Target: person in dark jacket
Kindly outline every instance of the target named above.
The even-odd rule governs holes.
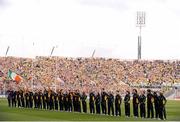
[[[39,90],[38,97],[38,108],[41,109],[42,109],[43,97],[42,90]]]
[[[114,116],[114,96],[112,92],[110,92],[108,96],[108,114],[109,116],[111,111],[113,116]]]
[[[34,98],[34,108],[38,108],[38,95],[37,91],[35,91]]]
[[[22,105],[21,107],[25,107],[24,94],[24,90],[20,90],[21,101]]]
[[[134,117],[138,117],[138,115],[139,117],[138,112],[139,98],[139,96],[136,89],[133,89],[133,111]]]
[[[150,118],[150,114],[152,119],[153,117],[154,119],[154,112],[153,107],[154,99],[153,94],[152,94],[150,89],[148,89],[147,92],[147,118]]]
[[[12,100],[12,107],[16,107],[17,99],[17,91],[13,91]]]
[[[119,93],[119,91],[117,91],[117,93],[115,97],[115,112],[116,116],[121,116],[121,107],[122,99]]]
[[[48,92],[45,88],[44,91],[42,95],[43,97],[43,109],[47,109],[47,105],[48,99],[47,100],[48,96]]]
[[[58,98],[59,100],[58,95],[55,91],[54,94],[54,105],[56,112],[58,109]]]
[[[54,105],[55,101],[55,92],[51,90],[50,105],[50,110],[54,110],[55,104]]]
[[[68,93],[69,92],[65,91],[64,98],[64,103],[65,111],[68,111],[69,107],[68,100]],[[75,107],[77,106],[74,106],[74,110],[75,112],[77,108]]]
[[[72,93],[69,89],[68,98],[68,107],[69,105],[68,109],[71,113],[73,109],[73,91]]]
[[[90,113],[95,113],[95,108],[94,103],[95,105],[95,96],[94,92],[91,92],[89,95],[90,98],[89,101]]]
[[[34,94],[33,94],[32,90],[30,90],[29,95],[30,107],[31,108],[33,108],[33,98]]]
[[[96,110],[96,114],[100,114],[101,112],[100,113],[101,109],[100,111],[101,100],[100,93],[98,92],[95,98]]]
[[[52,102],[51,98],[52,94],[51,96],[52,92],[50,88],[49,88],[47,92],[47,109],[49,109],[50,110],[52,105],[51,100]]]
[[[87,102],[86,104],[87,95],[85,93],[84,91],[81,97],[83,110],[84,113],[87,113]]]
[[[26,106],[24,107],[29,108],[30,108],[30,100],[29,102],[30,99],[29,98],[30,94],[29,96],[29,91],[26,91],[25,96]]]
[[[103,87],[101,95],[101,102],[102,114],[106,114],[105,115],[107,114],[107,99],[108,95],[105,91]]]
[[[141,91],[141,93],[139,97],[140,111],[140,116],[141,118],[145,118],[146,117],[146,113],[145,104],[146,100],[145,91]]]
[[[18,107],[21,107],[22,106],[21,102],[21,98],[20,91],[17,92],[17,97]]]
[[[59,107],[60,111],[63,111],[64,107],[64,98],[63,89],[61,89],[58,94],[59,100]]]
[[[8,90],[7,93],[8,98],[7,96],[8,104],[8,106],[11,107],[12,106],[11,102],[12,104],[13,92],[12,90]]]
[[[159,117],[159,98],[156,91],[155,93],[154,91],[153,96],[154,98],[154,102],[155,114],[156,119],[160,118]]]
[[[166,110],[165,106],[167,102],[167,101],[162,92],[160,92],[159,99],[159,118],[162,120],[166,120]]]
[[[126,117],[130,117],[130,92],[128,91],[126,91],[126,94],[124,98],[125,111],[125,115]]]
[[[77,99],[77,111],[80,112],[81,112],[81,95],[79,90],[77,90],[77,95],[76,93]]]

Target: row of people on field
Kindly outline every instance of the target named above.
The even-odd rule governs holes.
[[[80,90],[72,91],[65,91],[65,93],[62,89],[57,92],[53,92],[55,91],[48,89],[50,90],[38,91],[34,92],[30,91],[25,91],[21,90],[17,91],[9,90],[7,100],[8,98],[9,107],[18,107],[31,108],[46,109],[53,110],[81,112],[87,113],[87,95],[84,91],[82,94],[78,91]],[[122,102],[124,102],[125,110],[125,115],[126,117],[130,117],[130,91],[126,91],[126,94],[123,100],[118,90],[114,95],[112,91],[107,93],[103,88],[101,93],[97,92],[96,93],[92,91],[89,95],[89,107],[90,113],[114,115],[119,116],[121,116],[121,108]],[[162,92],[152,92],[151,90],[147,90],[147,95],[145,95],[145,91],[143,91],[139,94],[138,94],[136,89],[135,88],[132,92],[133,96],[132,97],[132,103],[133,113],[134,117],[139,117],[139,108],[140,110],[140,117],[143,118],[154,118],[166,119],[166,111],[165,109],[166,99],[163,95]],[[147,109],[147,117],[146,114],[146,107]],[[154,110],[155,112],[155,117],[154,114]]]

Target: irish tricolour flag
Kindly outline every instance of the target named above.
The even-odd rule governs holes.
[[[22,81],[22,77],[21,76],[16,74],[16,73],[11,71],[10,69],[8,72],[8,77],[13,80],[16,81],[17,85],[18,84]]]

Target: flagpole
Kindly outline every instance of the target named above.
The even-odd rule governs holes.
[[[56,76],[55,79],[56,77],[55,82],[55,89],[56,91],[57,82],[56,84],[57,80],[57,75],[58,77],[57,70],[57,64],[58,60],[57,62],[58,58],[57,56],[56,58],[56,68],[55,72]]]
[[[55,83],[55,90],[57,90],[56,86],[57,88],[57,75],[58,77],[57,70],[57,64],[58,60],[57,62],[58,57],[56,55],[56,68],[55,72],[56,76]],[[55,48],[58,48],[57,44]]]
[[[56,83],[57,71],[57,60],[56,63],[55,68],[56,66],[55,71],[55,92],[56,90]],[[56,46],[53,46],[50,54],[50,59],[53,54],[56,47],[57,48],[58,48],[57,44]],[[55,57],[55,59],[56,59],[56,58]]]
[[[8,46],[6,50],[5,57],[5,61],[10,48],[10,46]],[[6,82],[4,82],[4,94],[6,97]]]
[[[56,46],[53,46],[51,51],[50,56],[51,57],[54,51],[55,47]]]
[[[94,50],[91,57],[93,58],[95,54],[96,50],[94,48]]]
[[[35,58],[32,58],[32,63],[31,67],[32,71],[32,75],[31,86],[32,92],[34,88],[33,86],[34,82],[34,61],[36,57]],[[33,54],[34,52],[34,41],[33,43]],[[33,56],[34,57],[34,53]]]

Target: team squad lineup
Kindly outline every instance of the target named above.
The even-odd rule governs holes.
[[[51,110],[56,110],[73,112],[88,113],[87,108],[88,102],[89,104],[89,113],[94,114],[99,114],[115,116],[121,116],[121,108],[122,104],[124,104],[125,114],[126,117],[130,117],[130,108],[131,110],[130,101],[131,98],[130,91],[126,91],[124,99],[123,99],[118,91],[117,90],[115,94],[112,92],[106,92],[105,89],[102,89],[101,93],[93,91],[90,92],[89,97],[89,101],[86,99],[88,98],[86,93],[85,92],[81,93],[77,90],[73,91],[69,90],[70,91],[64,91],[63,89],[57,90],[59,92],[56,92],[50,89],[46,90],[46,89],[42,91],[43,90],[36,91],[34,92],[30,90],[21,90],[15,91],[11,89],[7,91],[8,96],[7,98],[9,107],[28,108],[40,109]],[[133,88],[132,95],[132,103],[133,115],[136,119],[137,117],[146,118],[154,118],[164,120],[166,120],[166,111],[165,106],[167,101],[162,92],[158,91],[152,91],[148,88],[147,93],[144,91],[140,91],[139,95],[137,91],[138,90],[134,89]]]

